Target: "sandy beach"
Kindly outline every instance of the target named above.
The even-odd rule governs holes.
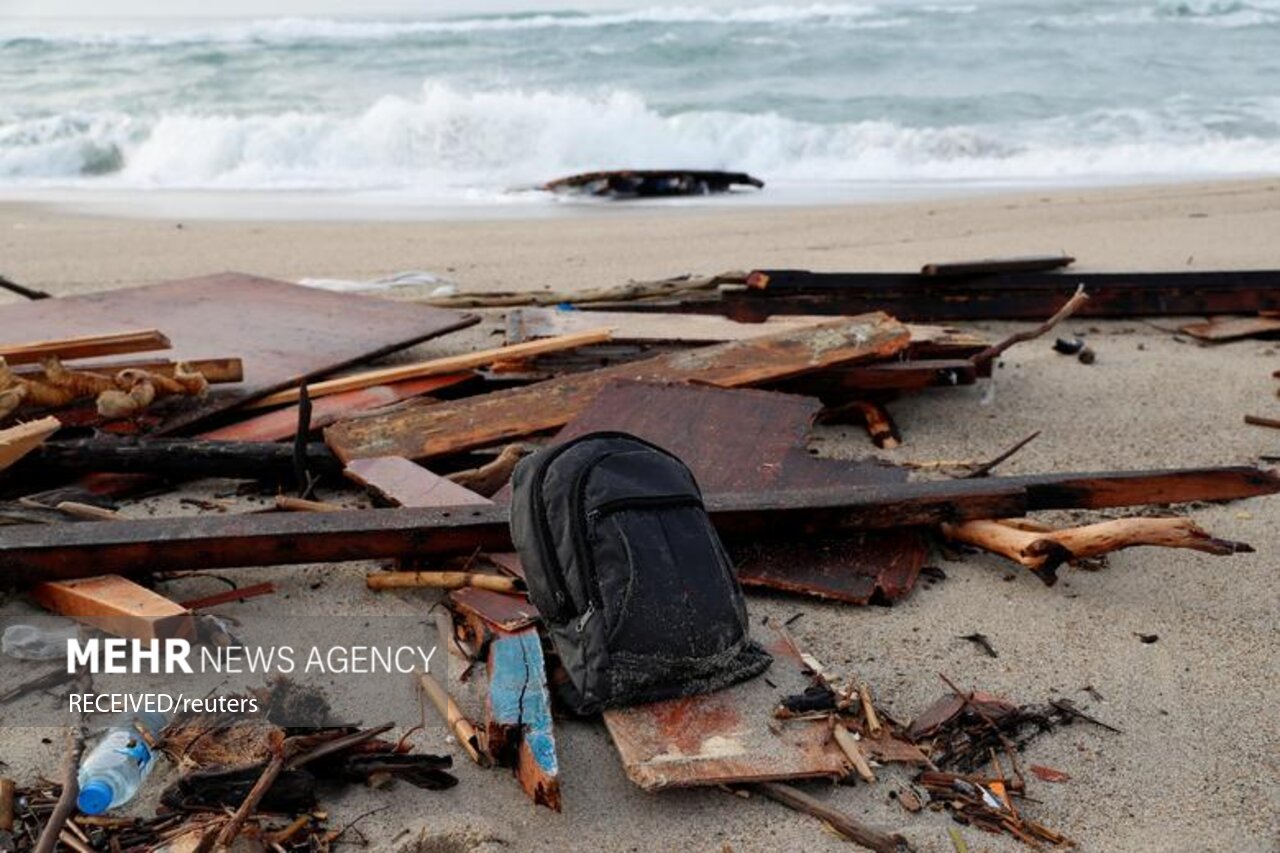
[[[859,608],[775,595],[750,595],[752,619],[790,620],[798,640],[829,668],[868,680],[895,715],[909,719],[946,690],[937,674],[1026,703],[1071,697],[1123,733],[1078,724],[1036,739],[1024,760],[1066,771],[1069,783],[1035,783],[1027,811],[1090,851],[1272,851],[1280,838],[1280,584],[1280,499],[1178,508],[1217,536],[1251,543],[1257,552],[1219,559],[1194,552],[1138,549],[1112,555],[1101,571],[1066,569],[1053,589],[996,556],[930,557],[948,576],[891,608]],[[0,203],[0,275],[59,296],[230,270],[292,280],[304,277],[367,279],[412,269],[455,280],[461,291],[587,288],[676,275],[762,267],[826,270],[912,270],[929,261],[1066,251],[1082,270],[1198,270],[1280,267],[1280,178],[1225,183],[1046,191],[824,208],[602,208],[557,218],[412,222],[284,221],[116,217],[23,203]],[[978,387],[932,390],[890,405],[905,437],[896,451],[877,451],[859,428],[816,427],[811,444],[820,454],[843,458],[874,454],[899,462],[987,458],[1036,429],[1042,436],[1000,469],[1001,474],[1251,463],[1280,451],[1280,432],[1243,425],[1244,413],[1280,417],[1272,371],[1280,367],[1280,343],[1254,340],[1206,347],[1172,333],[1177,319],[1067,322],[1098,354],[1090,367],[1052,352],[1048,340],[1023,344],[1003,357],[989,402]],[[686,849],[690,851],[850,850],[816,821],[759,798],[740,799],[717,789],[648,795],[628,782],[602,724],[566,721],[558,726],[565,813],[533,807],[506,773],[479,771],[445,740],[446,730],[431,713],[415,742],[423,751],[454,752],[460,784],[448,792],[354,790],[325,796],[333,827],[375,808],[358,826],[375,851]],[[279,594],[226,608],[250,643],[282,617],[308,635],[333,619],[369,623],[369,634],[431,636],[433,593],[370,593],[361,582],[367,564],[244,571],[241,581],[275,580]],[[874,786],[809,787],[818,797],[873,824],[900,830],[920,852],[953,850],[942,814],[909,815],[889,796],[910,778],[894,767]],[[0,771],[18,779],[56,772],[62,747],[57,729],[8,728],[0,732]],[[398,678],[367,694],[331,696],[336,708],[371,725],[394,717],[402,732],[419,721],[409,686]],[[491,311],[482,326],[432,342],[401,357],[490,346],[501,316]],[[1010,839],[964,829],[970,850],[1027,850]],[[12,595],[0,607],[0,625],[45,618]],[[129,515],[190,513],[171,499],[153,499],[126,506]],[[5,660],[0,690],[28,677],[35,668]],[[958,635],[987,634],[1000,657],[987,657]],[[1119,516],[1115,513],[1060,514],[1045,521],[1072,522]],[[1019,326],[983,322],[970,327],[996,338]],[[196,587],[186,581],[160,587],[176,597]],[[478,693],[460,692],[476,713]],[[360,499],[322,492],[354,506]],[[212,495],[226,483],[197,486]],[[0,307],[19,298],[0,292]]]

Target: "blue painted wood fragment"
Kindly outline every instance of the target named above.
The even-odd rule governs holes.
[[[559,811],[561,806],[557,759],[549,694],[547,689],[545,663],[538,633],[533,627],[513,633],[494,631],[488,658],[489,692],[486,705],[488,749],[498,763],[513,766],[521,786],[535,802]]]

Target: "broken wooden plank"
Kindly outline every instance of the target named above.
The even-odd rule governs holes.
[[[538,610],[524,595],[514,595],[477,587],[464,587],[449,593],[445,600],[450,609],[469,619],[475,620],[493,630],[516,632],[535,624],[540,617]]]
[[[912,530],[867,532],[850,536],[811,536],[792,542],[765,540],[729,544],[728,548],[737,567],[740,582],[746,587],[765,588],[859,605],[893,603],[908,594],[914,587],[927,554],[922,534]]]
[[[35,363],[52,356],[64,360],[170,349],[171,345],[170,339],[156,329],[142,329],[131,331],[80,335],[58,339],[16,344],[0,344],[0,358],[13,365]],[[59,299],[54,302],[43,304],[61,306],[72,299]],[[40,326],[14,325],[9,328],[44,328]],[[12,306],[19,311],[28,305]],[[8,308],[3,316],[8,320]]]
[[[68,369],[81,373],[88,372],[110,375],[125,369],[141,370],[161,376],[173,377],[179,362],[169,359],[129,359],[110,363],[102,362],[67,364]],[[190,372],[198,372],[211,384],[225,384],[241,382],[244,377],[242,360],[237,357],[196,359],[182,362]],[[43,375],[43,371],[39,366],[27,365],[12,370],[14,374],[24,378]]]
[[[38,447],[49,437],[61,429],[62,425],[57,418],[50,416],[31,421],[0,430],[0,471],[5,470]]]
[[[880,309],[903,320],[930,322],[975,319],[1038,320],[1050,315],[1082,284],[1093,298],[1077,316],[1112,317],[1243,314],[1280,309],[1280,270],[1192,272],[1116,273],[1006,273],[978,276],[931,276],[909,273],[821,273],[798,270],[757,270],[748,276],[748,289],[723,293],[717,298],[674,300],[632,306],[638,311],[717,313],[750,322],[781,314],[853,314]]]
[[[307,390],[309,396],[317,399],[325,396],[399,381],[444,375],[480,367],[507,359],[526,358],[540,354],[562,351],[609,340],[610,334],[607,329],[596,329],[549,339],[429,360],[424,362],[393,366],[309,384]],[[299,399],[299,389],[291,388],[274,393],[248,404],[245,408],[254,409],[295,402]]]
[[[1180,331],[1202,340],[1214,342],[1221,342],[1257,336],[1264,336],[1280,333],[1280,318],[1261,316],[1256,317],[1224,318],[1215,318],[1207,321],[1187,324],[1180,327]]]
[[[41,580],[62,580],[107,572],[123,574],[201,568],[292,564],[512,550],[506,505],[437,508],[405,508],[298,514],[276,513],[79,523],[49,531],[47,524],[10,530],[0,540],[0,584],[26,584]],[[1252,497],[1280,492],[1280,474],[1243,466],[1237,467],[1151,471],[1079,473],[804,489],[778,489],[763,493],[707,495],[704,501],[717,530],[728,539],[909,527],[980,518],[1009,518],[1034,510],[1107,507]]]
[[[757,384],[821,370],[832,365],[885,358],[908,346],[909,332],[889,316],[873,314],[836,321],[827,325],[789,329],[771,335],[655,357],[646,360],[484,395],[457,402],[418,406],[410,405],[394,413],[342,422],[326,430],[326,439],[344,461],[371,456],[397,455],[418,461],[464,451],[563,426],[588,405],[597,393],[610,382],[621,379],[679,382],[693,381],[725,387]]]
[[[246,381],[235,388],[219,388],[198,405],[183,409],[162,426],[168,432],[248,400],[403,348],[479,321],[475,316],[423,305],[324,291],[236,272],[1,307],[0,316],[8,328],[29,328],[60,336],[85,335],[156,324],[172,339],[174,361],[197,359],[220,353],[234,353],[243,360]]]
[[[1046,272],[1066,267],[1074,263],[1075,258],[1062,254],[1057,255],[1037,255],[950,262],[930,263],[924,265],[921,270],[921,275],[934,276],[954,275],[959,276],[989,275],[994,273],[1023,272]]]
[[[454,482],[402,457],[388,456],[352,460],[345,468],[344,473],[348,478],[364,487],[385,502],[393,505],[410,507],[488,505],[491,501]]]
[[[193,639],[195,635],[193,618],[189,610],[152,591],[118,575],[104,575],[77,580],[41,583],[31,589],[31,596],[45,608],[118,637],[143,640],[160,639]]]
[[[802,692],[808,683],[803,664],[793,647],[771,630],[762,640],[775,660],[766,674],[712,693],[604,711],[604,720],[629,778],[644,790],[810,778],[840,778],[847,772],[845,756],[831,742],[825,720],[792,721],[777,728],[771,713],[784,696]]]
[[[487,749],[497,764],[513,767],[521,786],[535,803],[560,811],[561,801],[555,738],[541,642],[536,628],[526,628],[515,633],[496,632],[489,643],[487,665],[489,685],[486,701]]]
[[[474,377],[470,372],[464,372],[409,380],[331,395],[312,401],[310,423],[312,431],[324,428],[340,419],[416,397],[420,397],[464,382]],[[202,432],[199,437],[210,440],[231,441],[278,441],[293,437],[298,427],[298,406],[291,406],[244,419],[213,430]]]

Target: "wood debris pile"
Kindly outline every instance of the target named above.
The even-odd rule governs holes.
[[[534,803],[559,811],[564,801],[556,739],[556,685],[564,676],[531,602],[509,532],[510,472],[522,455],[599,430],[626,430],[687,460],[746,588],[852,605],[891,604],[913,593],[933,545],[985,549],[1052,585],[1062,567],[1137,545],[1184,548],[1219,557],[1250,552],[1248,545],[1217,538],[1183,515],[1113,518],[1062,530],[1026,517],[1047,510],[1090,511],[1243,499],[1280,492],[1277,473],[1247,466],[993,476],[993,471],[1043,431],[986,458],[913,465],[820,456],[810,448],[814,424],[859,423],[879,449],[911,439],[888,410],[901,396],[990,382],[994,365],[1010,348],[1041,337],[1068,316],[1252,313],[1247,332],[1265,331],[1280,305],[1277,273],[1066,274],[1063,257],[930,265],[917,275],[769,271],[628,285],[585,294],[454,295],[429,304],[399,303],[234,274],[2,307],[7,329],[39,330],[46,341],[0,345],[0,580],[46,608],[110,636],[233,645],[253,627],[207,611],[276,591],[265,582],[175,602],[165,585],[220,569],[385,560],[363,583],[429,607],[438,600],[437,638],[483,698],[469,703],[450,679],[417,672],[412,683],[471,762],[507,770]],[[1070,723],[1101,723],[1067,700],[1027,707],[957,688],[909,724],[894,719],[864,680],[835,678],[780,629],[759,637],[776,659],[768,675],[714,693],[604,712],[603,720],[629,778],[645,790],[721,785],[757,793],[818,817],[871,850],[905,850],[903,836],[865,826],[787,783],[808,779],[884,781],[886,765],[906,764],[914,782],[895,790],[906,811],[944,810],[966,826],[1011,835],[1033,846],[1068,846],[1071,840],[1033,819],[1027,780],[1065,781],[1068,771],[1021,764],[1029,738]],[[435,791],[455,784],[447,757],[408,752],[388,725],[366,729],[323,721],[307,730],[204,717],[170,727],[164,749],[181,777],[165,789],[158,818],[56,816],[57,781],[10,786],[16,849],[32,849],[50,826],[71,850],[184,849],[251,839],[272,850],[321,850],[352,838],[355,827],[328,827],[321,783],[405,784]],[[481,322],[458,308],[504,307],[505,345],[386,367],[357,367],[389,353]],[[212,498],[183,496],[184,517],[134,518],[138,495],[172,492],[201,477],[243,481]],[[76,676],[51,670],[9,687],[0,702],[35,702]],[[981,317],[1026,321],[1028,328],[998,341],[937,323]],[[272,498],[263,511],[235,512],[244,489]],[[966,638],[998,654],[981,633]]]

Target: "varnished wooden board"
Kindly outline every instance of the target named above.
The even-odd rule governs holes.
[[[326,440],[343,461],[372,456],[394,455],[419,460],[462,452],[562,426],[583,410],[603,387],[619,379],[698,383],[730,387],[751,385],[817,371],[832,365],[886,359],[910,343],[908,330],[889,316],[876,313],[838,320],[826,325],[787,328],[775,334],[674,353],[453,402],[407,407],[389,414],[340,422],[326,430]]]
[[[477,322],[476,316],[422,305],[326,291],[239,273],[225,273],[146,286],[7,305],[0,309],[0,320],[6,327],[32,329],[49,338],[107,333],[130,328],[161,328],[174,344],[169,356],[178,359],[236,356],[243,360],[245,382],[234,388],[217,388],[200,405],[186,406],[163,427],[169,431],[245,401],[394,351]]]
[[[845,758],[829,737],[825,721],[792,721],[778,724],[771,715],[784,696],[803,692],[810,682],[793,647],[771,630],[759,638],[774,657],[773,665],[761,676],[710,694],[604,711],[604,720],[629,778],[645,790],[821,777],[836,778],[846,774]]]

